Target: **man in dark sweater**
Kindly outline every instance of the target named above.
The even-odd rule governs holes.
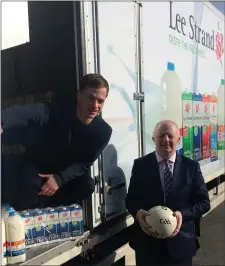
[[[108,94],[109,88],[108,82],[100,75],[96,74],[88,74],[82,78],[80,89],[77,94],[77,101],[72,97],[59,101],[53,98],[51,103],[46,104],[42,103],[33,105],[17,106],[6,109],[2,111],[1,133],[15,127],[24,127],[29,128],[32,136],[27,138],[29,143],[21,176],[20,191],[15,202],[17,209],[21,209],[59,205],[66,205],[81,201],[91,195],[94,190],[94,181],[89,175],[89,168],[98,157],[109,142],[112,132],[111,128],[99,115],[103,107]]]

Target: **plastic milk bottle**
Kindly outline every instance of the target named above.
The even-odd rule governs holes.
[[[181,140],[179,144],[178,145],[177,150],[179,153],[183,153],[182,134],[182,86],[179,78],[176,72],[175,71],[175,66],[172,62],[168,62],[167,66],[167,70],[162,77],[160,85],[163,90],[163,94],[162,101],[163,108],[161,119],[166,119],[173,120],[178,126],[180,130]]]
[[[1,234],[2,240],[1,255],[2,265],[6,265],[7,264],[6,251],[6,236],[5,223],[3,218],[1,219],[2,227]]]
[[[10,207],[7,207],[3,209],[2,214],[3,219],[5,220],[9,217],[9,213],[12,211],[15,211],[14,208]]]
[[[5,220],[6,228],[7,251],[7,256],[8,262],[9,264],[13,264],[23,262],[26,260],[25,245],[25,227],[23,219],[16,211],[13,211],[9,212],[9,217]]]
[[[193,97],[192,93],[185,90],[182,94],[183,115],[183,152],[184,156],[193,159],[193,109],[192,104],[193,106],[192,97]]]
[[[211,95],[210,98],[210,127],[211,125],[210,135],[211,153],[211,161],[215,161],[218,159],[217,142],[217,96],[215,95]]]
[[[225,152],[220,152],[225,150],[225,105],[224,107],[225,101],[225,92],[224,83],[224,79],[222,79],[217,94],[217,108],[218,126],[218,147],[219,157],[221,157],[221,155]]]

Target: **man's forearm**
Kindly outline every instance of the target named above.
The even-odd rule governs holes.
[[[89,169],[90,165],[91,164],[79,163],[74,163],[65,169],[60,172],[56,174],[54,174],[54,177],[58,185],[60,186],[64,185],[68,182],[78,177],[80,177],[85,174],[85,172]]]
[[[1,119],[1,127],[3,131],[10,128],[21,126],[27,126],[30,124],[43,124],[48,121],[49,117],[49,113],[48,106],[45,104],[36,104],[34,105],[16,106],[8,108],[2,110]]]
[[[185,221],[187,221],[199,219],[206,213],[210,210],[210,201],[206,199],[205,200],[197,203],[192,206],[186,207],[188,208],[183,208],[179,210],[182,214],[184,222]]]

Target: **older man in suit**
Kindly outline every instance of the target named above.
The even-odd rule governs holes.
[[[180,139],[178,126],[172,121],[166,120],[158,123],[155,128],[154,133],[153,140],[156,146],[155,151],[141,158],[135,160],[133,166],[131,179],[126,202],[127,209],[134,218],[134,231],[131,235],[130,246],[135,250],[136,256],[136,265],[173,265],[192,266],[192,258],[196,253],[198,245],[195,228],[195,222],[199,220],[203,214],[210,210],[210,203],[207,189],[200,168],[199,163],[176,153],[176,147]],[[167,239],[157,239],[152,236],[151,228],[145,223],[145,217],[150,214],[146,210],[158,205],[163,205],[168,207],[174,211],[174,215],[177,219],[177,227],[171,237]]]

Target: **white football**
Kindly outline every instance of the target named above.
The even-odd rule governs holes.
[[[155,206],[149,210],[150,216],[146,216],[145,222],[151,227],[152,234],[155,238],[164,239],[170,237],[176,228],[177,224],[177,219],[173,215],[173,211],[167,207],[163,206]]]

